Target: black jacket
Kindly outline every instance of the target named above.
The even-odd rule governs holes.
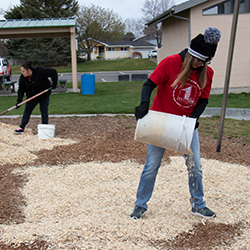
[[[56,87],[57,85],[58,79],[58,75],[56,70],[52,68],[34,67],[32,73],[32,75],[30,79],[21,75],[19,79],[19,85],[17,103],[23,102],[22,101],[23,97],[25,92],[28,99],[29,98],[51,87]],[[44,100],[45,99],[51,94],[51,90],[39,96],[35,99],[39,102]],[[51,81],[47,78],[51,76],[52,84],[51,86]]]

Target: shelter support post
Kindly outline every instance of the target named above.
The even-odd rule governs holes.
[[[76,48],[76,39],[75,28],[73,25],[71,28],[70,26],[70,30],[71,48],[71,55],[72,73],[72,78],[73,92],[77,92],[78,88],[77,77],[77,65]]]

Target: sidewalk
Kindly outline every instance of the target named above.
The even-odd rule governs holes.
[[[229,118],[237,120],[250,120],[250,109],[241,109],[227,108],[226,111],[225,118]],[[56,115],[58,114],[52,114],[48,116],[51,117],[80,117],[99,116],[110,116],[123,115],[125,114],[64,114]],[[201,116],[202,117],[207,117],[220,116],[221,114],[221,108],[213,108],[207,107]],[[21,118],[21,115],[2,115],[0,118]],[[31,115],[31,117],[41,117],[41,115]],[[130,116],[134,116],[134,114],[126,114],[125,115]]]
[[[226,111],[225,118],[229,118],[239,120],[250,120],[250,109],[244,109],[230,108],[226,108]],[[221,116],[221,108],[209,107],[207,107],[201,116],[202,117],[208,117],[217,116]]]
[[[233,93],[238,94],[244,92],[249,93],[250,91],[250,87],[231,87],[230,89],[229,87],[228,93]],[[210,93],[211,95],[218,94],[223,94],[224,92],[224,88],[212,88]]]

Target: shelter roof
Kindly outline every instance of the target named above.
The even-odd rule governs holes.
[[[0,20],[0,27],[1,29],[14,28],[32,28],[51,27],[70,26],[74,26],[76,25],[76,21],[75,18],[54,18],[50,19],[14,19],[4,20]]]
[[[69,37],[71,33],[75,33],[76,22],[75,18],[54,18],[50,19],[18,19],[4,20],[0,20],[0,39],[8,39],[29,38],[39,38],[62,37]]]

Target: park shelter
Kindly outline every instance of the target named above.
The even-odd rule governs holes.
[[[9,39],[32,38],[41,38],[64,37],[70,37],[71,45],[71,54],[72,72],[72,76],[73,92],[77,92],[77,70],[76,47],[76,34],[75,30],[76,22],[75,18],[53,18],[49,19],[18,19],[4,20],[0,20],[0,39]]]

